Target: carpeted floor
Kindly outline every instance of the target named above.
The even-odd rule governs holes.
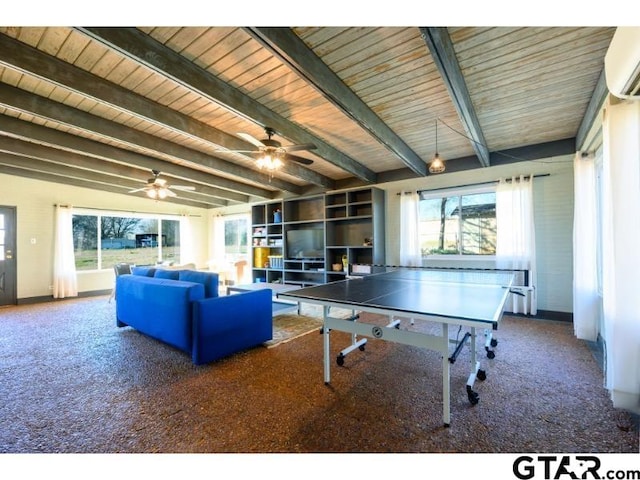
[[[331,385],[323,383],[322,336],[313,332],[272,348],[258,347],[205,366],[192,366],[189,356],[128,328],[116,328],[113,305],[103,296],[0,309],[0,452],[130,452],[281,453],[292,452],[507,452],[623,453],[639,451],[637,417],[612,408],[599,367],[587,345],[575,338],[569,323],[506,316],[497,333],[496,359],[481,358],[489,377],[475,386],[481,402],[471,407],[464,389],[469,368],[466,348],[452,368],[451,428],[442,427],[441,359],[434,352],[372,339],[364,350],[351,353],[342,368],[333,363]],[[332,331],[332,353],[337,354],[347,343],[350,335]]]

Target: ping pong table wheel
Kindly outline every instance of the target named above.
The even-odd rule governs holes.
[[[482,369],[479,369],[476,375],[476,378],[481,381],[487,380],[486,379],[486,371]]]
[[[479,396],[477,392],[473,391],[471,387],[467,384],[467,392],[469,401],[472,405],[476,405],[479,401]]]
[[[342,353],[338,355],[336,359],[336,362],[338,366],[342,366],[344,365],[345,357]]]
[[[487,358],[491,359],[495,358],[495,352],[491,350],[487,350]]]
[[[362,343],[364,344],[362,344],[358,347],[360,351],[365,351],[365,345],[367,344]]]
[[[498,340],[493,338],[492,338],[490,342],[491,347],[496,347],[498,344]]]

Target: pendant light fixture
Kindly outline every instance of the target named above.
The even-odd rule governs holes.
[[[445,166],[444,162],[440,157],[438,151],[438,135],[437,131],[438,125],[438,120],[436,117],[436,127],[435,131],[436,145],[435,154],[429,166],[429,173],[436,174],[441,173],[445,171]]]

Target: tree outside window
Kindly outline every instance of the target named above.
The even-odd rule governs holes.
[[[496,225],[495,192],[456,195],[437,197],[423,195],[419,203],[419,219],[420,242],[422,255],[495,255],[496,241]]]
[[[73,216],[73,233],[76,270],[111,269],[115,264],[124,262],[139,265],[155,265],[156,263],[179,262],[180,256],[180,221],[149,216],[122,216],[91,214],[87,215],[77,214]]]

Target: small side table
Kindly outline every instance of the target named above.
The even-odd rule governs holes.
[[[277,299],[277,294],[295,290],[301,288],[300,286],[296,285],[277,283],[258,282],[258,283],[231,285],[227,286],[227,295],[234,293],[253,291],[268,289],[272,290],[273,296],[274,298],[272,302],[272,314],[275,315],[289,311],[295,307],[297,314],[300,314],[300,302],[294,303],[278,300]]]

